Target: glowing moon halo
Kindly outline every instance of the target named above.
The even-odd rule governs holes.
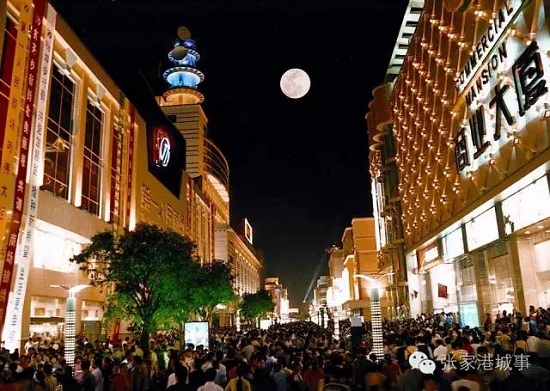
[[[310,78],[306,72],[301,69],[297,68],[293,68],[286,71],[282,76],[280,82],[280,87],[282,92],[288,97],[293,99],[297,99],[301,98],[307,94],[310,88],[311,84]]]

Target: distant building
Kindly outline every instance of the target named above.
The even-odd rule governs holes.
[[[271,296],[273,302],[275,306],[272,316],[273,322],[278,323],[285,323],[289,321],[289,309],[290,309],[289,305],[288,292],[279,281],[279,277],[269,277],[265,279],[265,289]]]
[[[341,247],[333,246],[329,251],[330,255],[328,261],[329,271],[326,304],[331,314],[337,313],[339,320],[352,316],[363,316],[367,321],[370,316],[370,296],[373,289],[378,289],[381,294],[382,316],[388,317],[388,298],[386,293],[387,287],[393,276],[381,273],[378,267],[378,255],[375,228],[375,219],[368,217],[363,218],[353,218],[351,227],[344,229]]]
[[[328,315],[327,294],[329,287],[329,276],[320,276],[317,280],[316,285],[313,291],[313,298],[312,303],[310,309],[310,316],[313,321],[320,325],[324,326],[324,327],[328,326]]]
[[[264,267],[262,258],[256,251],[248,237],[252,239],[252,228],[246,219],[242,219],[246,222],[246,231],[243,229],[240,234],[227,224],[217,224],[214,231],[215,241],[215,259],[227,262],[231,265],[234,273],[234,284],[235,292],[240,296],[257,292],[262,288],[260,284]],[[229,308],[229,311],[224,311],[224,319],[220,319],[220,324],[225,326],[234,325],[236,308]],[[244,236],[247,231],[250,236]]]

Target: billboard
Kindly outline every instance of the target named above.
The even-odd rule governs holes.
[[[208,322],[188,322],[184,324],[184,338],[186,347],[191,344],[195,347],[202,345],[205,349],[209,349],[209,329]]]
[[[152,124],[148,123],[147,128],[148,154],[148,164],[149,172],[153,174],[172,194],[179,198],[181,186],[182,171],[185,166],[185,142],[183,136],[171,125],[159,121]]]

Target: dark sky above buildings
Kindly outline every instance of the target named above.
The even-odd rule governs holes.
[[[180,0],[52,0],[51,2],[128,96],[140,72],[154,91],[163,86],[160,77],[178,27],[187,25],[202,57],[197,66],[205,75],[205,80],[199,87],[206,97],[203,107],[209,119],[208,135],[223,151],[231,167],[231,211],[233,221],[246,216],[254,227],[255,243],[265,254],[267,276],[278,276],[289,291],[291,305],[299,305],[304,298],[313,279],[326,271],[327,248],[340,241],[344,228],[350,225],[352,217],[372,216],[372,206],[368,173],[368,146],[365,116],[373,87],[382,83],[408,0]],[[304,98],[297,100],[286,98],[279,89],[280,77],[288,68],[303,68],[309,75],[313,86]]]

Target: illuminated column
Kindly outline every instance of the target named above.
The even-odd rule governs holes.
[[[64,340],[65,344],[64,349],[64,357],[68,365],[72,366],[73,368],[75,356],[75,347],[76,325],[76,299],[73,292],[69,291],[69,296],[66,303],[65,323],[64,328]]]
[[[64,357],[68,365],[73,367],[74,363],[75,353],[76,319],[76,299],[75,294],[91,286],[86,284],[85,284],[81,284],[70,287],[65,285],[49,285],[53,288],[60,288],[68,292],[68,297],[66,301],[66,307],[64,327]]]
[[[381,360],[384,354],[383,343],[382,321],[381,314],[381,309],[379,293],[379,288],[374,288],[370,290],[371,298],[370,296],[371,318],[372,332],[373,346],[372,353],[376,354],[377,361]]]
[[[338,310],[337,310],[335,311],[334,312],[334,333],[333,337],[334,339],[339,340],[340,338],[340,329],[339,325],[340,315]]]
[[[240,309],[236,311],[235,317],[235,321],[236,331],[239,332],[241,331],[240,313]]]

